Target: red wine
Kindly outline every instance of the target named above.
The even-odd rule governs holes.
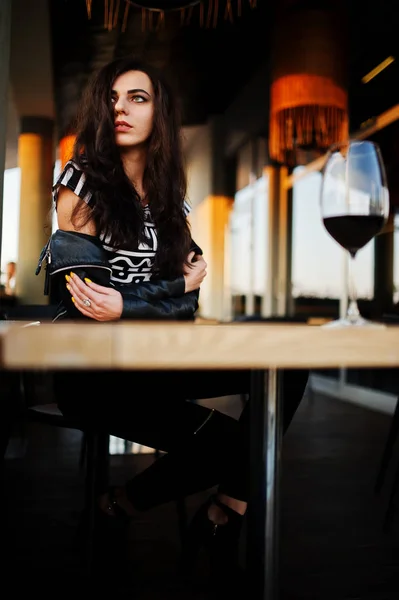
[[[384,223],[384,217],[379,215],[343,215],[339,216],[329,217],[323,219],[324,226],[333,238],[354,257],[359,249],[366,245],[381,229]]]

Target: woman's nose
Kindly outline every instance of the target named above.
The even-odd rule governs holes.
[[[115,104],[114,107],[115,107],[115,111],[116,113],[120,113],[122,112],[126,114],[126,107],[124,102],[123,99],[119,98]]]

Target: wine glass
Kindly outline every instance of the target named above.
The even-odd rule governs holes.
[[[389,215],[389,196],[384,165],[378,145],[370,141],[349,140],[335,145],[329,150],[323,172],[321,191],[321,212],[324,226],[333,239],[349,253],[349,302],[346,317],[327,323],[326,327],[348,327],[383,326],[365,319],[361,316],[358,308],[353,268],[356,254],[383,229]]]

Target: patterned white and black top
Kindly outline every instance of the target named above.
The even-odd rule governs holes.
[[[156,252],[158,247],[157,232],[151,217],[150,209],[147,205],[144,209],[144,236],[146,241],[140,244],[138,248],[116,250],[109,245],[109,240],[105,236],[99,235],[104,249],[107,253],[109,262],[112,269],[111,282],[127,284],[150,281]],[[76,163],[71,160],[65,166],[52,189],[53,200],[56,207],[58,197],[59,187],[62,185],[70,189],[80,198],[90,206],[94,201],[93,194],[88,188],[85,176]],[[191,209],[190,205],[185,201],[184,206],[184,212],[187,217]]]

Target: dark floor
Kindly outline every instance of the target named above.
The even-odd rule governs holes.
[[[399,600],[399,514],[393,530],[388,534],[382,534],[382,518],[387,496],[376,498],[372,492],[376,471],[390,421],[389,417],[334,400],[318,397],[303,402],[284,440],[283,461],[281,558],[280,562],[281,600]],[[81,558],[75,542],[76,523],[83,497],[82,476],[77,469],[81,437],[77,432],[51,429],[45,426],[30,425],[24,450],[15,445],[9,449],[6,465],[6,487],[4,492],[8,506],[3,515],[11,535],[2,551],[12,557],[11,565],[2,560],[1,582],[9,577],[14,593],[23,592],[60,595],[75,591],[81,574]],[[130,571],[134,592],[128,596],[139,600],[188,600],[208,597],[183,586],[175,575],[180,549],[175,505],[171,504],[147,513],[133,523],[130,533]],[[133,470],[140,470],[154,458],[149,454],[111,456],[111,478],[118,483]],[[237,399],[225,399],[220,405],[222,410],[234,413],[238,408]],[[193,496],[187,500],[190,515],[204,496]],[[113,549],[109,548],[109,564],[111,569]]]

